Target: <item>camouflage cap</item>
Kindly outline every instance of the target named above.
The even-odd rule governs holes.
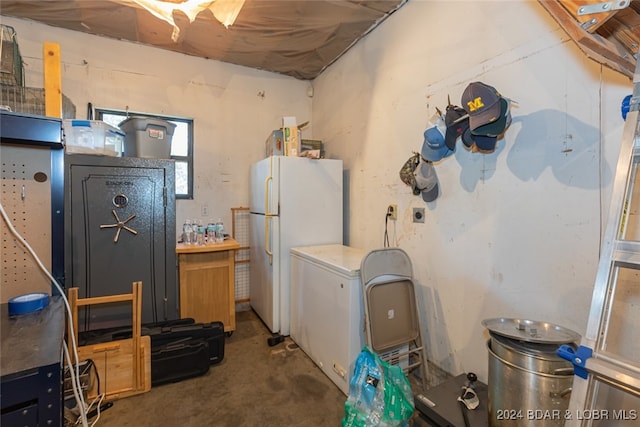
[[[422,192],[418,188],[415,177],[414,172],[420,162],[420,153],[414,153],[405,163],[402,167],[399,173],[400,178],[406,185],[410,186],[414,195],[418,195]]]

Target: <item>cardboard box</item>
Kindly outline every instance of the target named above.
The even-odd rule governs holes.
[[[301,131],[295,123],[295,117],[283,117],[283,127],[272,131],[265,143],[265,157],[282,155],[287,156],[299,156],[301,151]]]
[[[284,127],[282,130],[283,134],[284,146],[284,154],[287,156],[298,156],[300,152],[300,132],[297,126],[291,126],[289,127]]]
[[[272,131],[265,143],[265,153],[266,157],[280,155],[284,155],[284,150],[283,133],[281,129]]]
[[[324,146],[322,140],[301,139],[300,155],[305,157],[305,153],[310,153],[306,156],[316,158],[325,158]]]
[[[297,157],[300,153],[300,148],[301,138],[300,131],[297,126],[296,119],[295,117],[283,117],[283,127],[282,127],[284,146],[284,155]]]

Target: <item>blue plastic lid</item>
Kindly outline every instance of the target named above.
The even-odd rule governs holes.
[[[623,100],[621,106],[621,111],[623,119],[624,120],[626,120],[627,114],[629,112],[630,108],[630,104],[631,96],[633,95],[627,95]]]

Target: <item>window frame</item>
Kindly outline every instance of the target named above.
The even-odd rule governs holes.
[[[187,123],[187,156],[179,156],[171,155],[171,158],[177,162],[183,162],[187,163],[188,193],[175,194],[176,199],[193,200],[194,196],[193,192],[194,186],[193,180],[194,174],[194,158],[193,153],[194,139],[193,135],[194,131],[194,120],[188,118],[138,112],[106,108],[95,108],[94,113],[97,120],[103,120],[104,114],[115,115],[122,115],[123,119],[132,116],[152,118],[160,119],[170,121]]]

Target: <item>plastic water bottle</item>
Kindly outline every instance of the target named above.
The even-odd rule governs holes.
[[[212,244],[216,242],[216,225],[212,219],[208,224],[206,228],[207,245],[208,244]]]
[[[205,243],[205,227],[203,226],[198,226],[197,229],[197,244],[200,245],[204,245]]]
[[[191,244],[192,242],[192,228],[191,221],[190,219],[186,219],[184,224],[183,227],[183,243],[186,244]]]
[[[216,243],[222,243],[224,240],[224,227],[223,223],[222,218],[218,218],[218,220],[216,224],[216,230],[215,234],[216,238]]]
[[[198,244],[197,240],[199,228],[202,226],[201,220],[199,219],[193,219],[192,222],[192,235],[191,240],[193,244]]]

